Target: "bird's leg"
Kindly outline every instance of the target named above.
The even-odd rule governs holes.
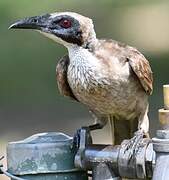
[[[105,124],[101,123],[98,123],[91,125],[88,127],[90,131],[97,130],[98,129],[102,129],[103,128]]]
[[[134,137],[133,137],[126,143],[125,147],[125,150],[128,154],[129,152],[129,159],[133,159],[134,157],[137,153],[140,147],[143,142],[144,137],[145,138],[149,138],[149,132],[148,134],[149,124],[149,120],[147,114],[147,110],[144,115],[143,113],[143,116],[140,116],[139,120],[138,129],[139,130],[134,133]]]
[[[134,133],[134,137],[133,137],[126,143],[124,148],[126,149],[124,150],[127,154],[128,152],[129,159],[133,159],[137,153],[143,141],[143,139],[147,137],[147,136],[141,129],[139,130]]]
[[[95,123],[94,124],[89,126],[90,131],[97,130],[98,129],[102,129],[106,124],[108,120],[108,117],[104,116],[99,116],[94,113],[95,112],[89,111],[92,115],[95,121]]]
[[[94,118],[96,123],[95,124],[83,127],[77,130],[76,134],[74,136],[74,143],[78,149],[81,146],[85,147],[86,145],[91,143],[92,141],[91,134],[90,132],[94,130],[101,129],[104,127],[107,122],[107,117],[97,117],[92,111],[92,114]],[[85,142],[84,140],[85,137]],[[83,135],[83,139],[82,137]]]

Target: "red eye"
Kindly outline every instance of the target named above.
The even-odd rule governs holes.
[[[71,26],[71,21],[67,19],[62,20],[60,22],[60,26],[64,28],[70,28]]]

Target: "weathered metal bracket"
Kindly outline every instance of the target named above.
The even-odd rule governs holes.
[[[80,168],[86,170],[91,170],[93,175],[93,179],[96,180],[104,180],[108,179],[112,180],[117,179],[122,179],[119,177],[132,178],[136,178],[143,179],[152,177],[153,169],[153,163],[155,159],[155,152],[153,151],[153,147],[151,141],[150,143],[150,139],[144,139],[143,142],[140,142],[141,145],[136,154],[134,158],[131,161],[130,155],[126,153],[124,145],[129,141],[127,140],[123,141],[121,145],[117,146],[107,145],[99,145],[89,144],[85,147],[84,145],[80,148],[75,157],[75,164],[77,168]],[[83,130],[82,129],[80,136],[83,140],[86,140],[87,134],[86,136],[87,131]],[[81,143],[83,144],[84,141]]]
[[[73,145],[73,138],[62,133],[56,132],[52,132],[48,133],[44,133],[36,134],[32,136],[21,141],[13,142],[8,144],[7,151],[7,161],[8,171],[3,171],[3,173],[10,177],[13,180],[26,180],[24,179],[31,180],[61,180],[65,179],[70,180],[87,180],[88,176],[87,177],[87,172],[76,168],[74,165],[74,159],[76,151]]]

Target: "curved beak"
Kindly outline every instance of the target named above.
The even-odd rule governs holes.
[[[32,29],[41,30],[43,28],[47,27],[49,20],[49,19],[51,15],[50,14],[46,14],[41,16],[36,16],[23,19],[16,22],[12,24],[9,28],[10,29]]]

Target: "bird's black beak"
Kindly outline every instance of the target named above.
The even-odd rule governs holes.
[[[51,15],[50,14],[46,14],[41,16],[36,16],[23,19],[16,22],[9,27],[9,29],[32,29],[41,30],[43,28],[47,27],[49,19]]]

